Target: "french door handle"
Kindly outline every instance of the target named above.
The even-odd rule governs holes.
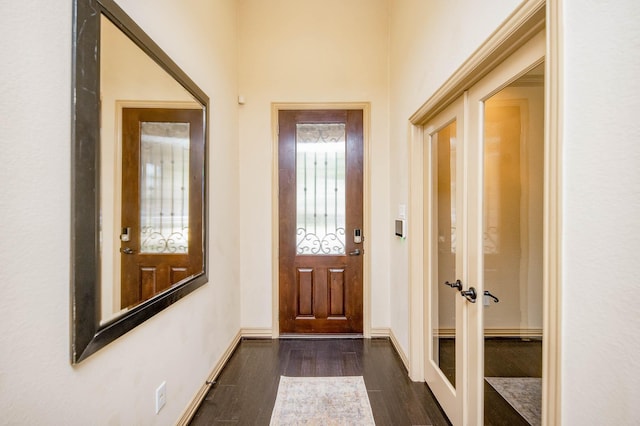
[[[495,303],[499,303],[499,299],[497,297],[490,293],[490,291],[486,290],[484,292],[484,296],[488,296],[488,297],[492,298]]]
[[[360,256],[362,253],[360,249],[356,249],[353,251],[349,252],[349,256]]]
[[[460,280],[457,280],[453,283],[448,282],[450,281],[445,281],[444,284],[452,288],[454,288],[460,291],[462,291],[462,284]]]
[[[134,254],[134,250],[128,247],[125,247],[120,249],[121,253],[131,255],[129,254]]]
[[[469,302],[474,303],[476,303],[477,295],[477,293],[474,287],[470,287],[469,290],[463,291],[460,292],[461,295],[466,298]]]

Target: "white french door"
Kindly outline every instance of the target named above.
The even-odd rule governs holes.
[[[463,298],[458,295],[465,277],[463,237],[464,233],[463,215],[464,191],[461,185],[464,181],[464,99],[459,99],[424,127],[425,195],[425,278],[428,283],[427,298],[430,302],[426,320],[428,335],[425,351],[425,379],[451,421],[455,424],[461,424],[464,396],[467,391],[463,380],[466,374],[465,354],[468,341],[464,338],[466,317]]]
[[[444,110],[423,126],[424,204],[425,360],[425,379],[452,423],[456,425],[480,425],[497,410],[492,404],[500,398],[515,407],[500,391],[500,383],[511,381],[531,387],[532,396],[540,386],[542,373],[541,360],[542,323],[543,217],[544,181],[544,71],[545,37],[541,31]],[[522,367],[517,366],[518,360],[500,359],[501,349],[507,343],[513,351],[526,351],[531,360]],[[534,406],[532,415],[516,408],[504,415],[521,416],[534,425],[539,419]],[[505,364],[514,364],[509,371]]]

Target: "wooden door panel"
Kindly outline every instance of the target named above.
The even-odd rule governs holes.
[[[145,300],[151,297],[156,294],[156,290],[158,283],[158,268],[154,266],[140,266],[139,269],[140,284],[141,294],[140,293],[141,300]]]
[[[179,282],[191,275],[189,271],[188,267],[182,266],[171,266],[170,269],[170,282],[174,283]]]
[[[314,299],[314,272],[313,268],[298,268],[297,278],[298,312],[297,310],[296,318],[315,318]]]
[[[348,255],[362,245],[353,242],[353,230],[362,229],[363,219],[363,154],[362,110],[304,111],[279,111],[279,247],[280,333],[363,333],[363,316],[362,257]],[[339,227],[336,220],[336,233],[323,236],[302,233],[306,237],[317,238],[316,253],[312,254],[297,247],[301,240],[297,212],[300,201],[296,197],[298,175],[296,170],[297,154],[297,125],[306,124],[344,123],[345,186],[343,195],[345,202],[344,228]],[[321,201],[325,201],[335,191],[337,201],[339,190],[336,183],[336,188],[325,186]],[[327,165],[326,156],[322,157],[311,160],[320,167]],[[323,186],[313,179],[331,174],[325,170],[312,178],[313,184]],[[344,245],[338,253],[329,250],[327,246],[335,246]],[[305,183],[304,195],[306,204],[307,187]],[[331,169],[331,173],[340,174],[337,170]],[[344,241],[340,241],[339,230]],[[326,248],[329,254],[322,254]]]
[[[329,304],[328,318],[346,318],[345,293],[345,289],[346,285],[345,280],[345,268],[336,269],[338,268],[333,268],[328,270],[328,288],[329,292],[328,296]]]

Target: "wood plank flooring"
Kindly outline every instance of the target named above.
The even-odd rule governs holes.
[[[388,339],[284,339],[280,340],[254,339],[243,339],[199,408],[191,423],[196,426],[228,424],[247,425],[268,425],[275,400],[280,376],[338,376],[363,375],[375,420],[377,425],[445,425],[450,424],[429,389],[424,383],[411,382],[401,361]],[[485,340],[485,376],[496,377],[542,377],[542,340],[502,339],[497,338]],[[489,384],[485,382],[485,425],[524,425],[528,424]],[[441,368],[454,381],[453,354],[453,339],[441,341]]]
[[[228,424],[247,425],[268,425],[275,401],[280,376],[340,376],[363,375],[376,425],[450,425],[425,383],[411,382],[400,359],[388,339],[287,339],[275,340],[243,339],[195,414],[191,426]]]

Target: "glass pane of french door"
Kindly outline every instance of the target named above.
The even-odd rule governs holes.
[[[437,247],[435,251],[437,258],[437,284],[431,286],[433,306],[431,311],[433,328],[432,333],[432,360],[437,365],[454,388],[456,381],[456,300],[459,292],[443,283],[455,283],[459,276],[456,272],[456,122],[454,121],[433,135],[431,142],[432,155],[434,167],[433,174],[434,205],[433,214],[436,225]]]
[[[542,342],[543,228],[544,138],[544,64],[540,64],[484,102],[484,136],[483,231],[484,295],[482,299],[484,331],[484,414],[484,424],[526,424],[539,425],[541,421]]]

